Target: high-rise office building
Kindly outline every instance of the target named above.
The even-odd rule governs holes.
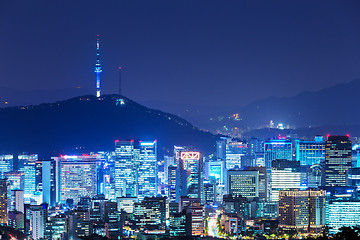
[[[195,236],[203,236],[205,231],[205,208],[199,201],[196,201],[192,202],[190,207],[188,210],[191,214],[191,223],[192,235]]]
[[[225,138],[221,138],[221,139],[216,141],[216,156],[217,158],[223,160],[223,162],[226,158],[226,147],[227,139]]]
[[[212,178],[220,184],[224,184],[226,181],[226,175],[225,162],[223,161],[211,161],[205,163],[206,168],[205,177],[208,179]]]
[[[349,168],[351,168],[351,161],[352,147],[351,142],[347,136],[329,136],[326,142],[325,151],[325,180],[324,182],[325,186],[346,186],[348,181],[347,178]]]
[[[279,160],[277,159],[291,161],[292,159],[292,144],[291,140],[285,139],[274,139],[266,141],[265,142],[265,165],[267,168],[271,168],[271,162],[274,160]]]
[[[95,195],[91,200],[90,217],[90,221],[94,223],[95,223],[103,221],[104,211],[104,204],[106,200],[105,199],[104,195]]]
[[[115,143],[115,197],[133,197],[137,196],[136,177],[136,161],[134,151],[134,140],[128,141],[120,141],[116,140]]]
[[[13,170],[13,155],[0,155],[0,178],[4,178],[4,173],[9,172]]]
[[[8,183],[7,183],[6,179],[0,179],[0,225],[8,225],[8,197],[7,195],[8,191],[7,187]]]
[[[36,161],[35,166],[35,177],[36,191],[42,193],[42,203],[46,203],[50,205],[50,206],[54,206],[56,202],[56,163],[55,161],[51,159],[52,160],[40,160]]]
[[[179,175],[180,175],[179,180],[180,196],[187,196],[191,198],[200,199],[204,203],[204,197],[203,174],[203,162],[202,153],[195,151],[184,151],[180,153],[180,159],[178,167]]]
[[[301,166],[301,168],[304,169],[300,171],[306,171],[306,183],[309,188],[317,188],[321,186],[322,186],[322,180],[323,182],[322,175],[324,170],[322,166],[319,164],[314,164],[316,165],[307,166]],[[305,167],[305,169],[303,168]]]
[[[215,201],[215,184],[211,183],[207,180],[204,184],[204,194],[205,202],[203,202],[207,205],[213,205]]]
[[[360,201],[346,201],[337,200],[333,201],[329,201],[326,212],[326,223],[329,228],[329,234],[335,234],[340,231],[340,227],[354,227],[359,225],[360,219]]]
[[[107,201],[105,202],[104,203],[104,215],[105,229],[106,237],[108,237],[108,239],[118,239],[119,233],[119,226],[118,211],[117,202],[111,202]]]
[[[301,182],[300,163],[296,161],[278,160],[272,161],[271,176],[271,182],[270,201],[279,201],[279,191],[287,189],[297,189],[301,187]]]
[[[153,197],[157,195],[157,165],[158,167],[157,160],[157,141],[140,141],[139,145],[140,151],[139,160],[137,165],[138,167],[138,197],[140,201],[145,197]]]
[[[268,189],[267,175],[267,171],[265,167],[247,167],[246,170],[254,171],[258,171],[259,173],[259,201],[267,201],[268,197],[267,192],[268,194]]]
[[[11,209],[13,211],[18,211],[24,213],[24,191],[20,190],[12,190],[12,194]]]
[[[43,239],[45,234],[46,228],[46,222],[48,215],[48,211],[46,203],[41,205],[31,205],[30,208],[31,213],[30,216],[30,226],[32,239],[37,240]]]
[[[92,156],[60,156],[62,157],[55,158],[56,162],[56,185],[57,185],[56,189],[59,194],[59,200],[58,202],[65,203],[67,199],[72,199],[75,203],[79,202],[80,198],[85,196],[90,197],[95,196],[97,192],[96,175],[96,159]]]
[[[283,230],[296,230],[304,232],[311,232],[318,233],[322,232],[325,226],[326,220],[326,212],[325,203],[326,191],[322,190],[307,190],[303,191],[295,190],[282,190],[279,192],[278,213],[279,227]]]
[[[196,198],[192,198],[187,196],[182,196],[180,197],[179,208],[179,212],[182,212],[184,209],[186,212],[191,214],[191,223],[192,235],[195,236],[199,236],[204,235],[205,227],[205,210],[204,205],[201,204],[200,199]]]
[[[169,166],[168,169],[168,196],[169,202],[178,202],[179,188],[177,185],[177,175],[178,171],[177,170],[177,166]]]
[[[228,194],[229,194],[235,197],[241,196],[251,200],[259,197],[259,171],[243,170],[237,170],[233,169],[228,171],[228,183],[227,181]]]
[[[226,144],[226,159],[225,166],[228,170],[232,169],[236,167],[241,168],[245,166],[244,163],[246,155],[247,157],[248,151],[248,147],[246,143],[242,141],[231,141]]]
[[[35,176],[36,176],[35,166],[35,162],[39,159],[37,154],[30,154],[32,155],[27,154],[23,154],[18,156],[19,164],[21,166],[20,170],[24,171],[25,175],[24,176],[24,197],[26,198],[30,198],[34,197],[36,190]]]
[[[306,141],[296,140],[296,160],[300,162],[300,165],[306,165],[310,166],[316,164],[323,164],[325,160],[325,142],[322,136],[320,137],[315,137],[315,141]]]

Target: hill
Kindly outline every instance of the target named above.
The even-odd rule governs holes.
[[[119,139],[152,140],[157,139],[159,152],[172,151],[173,145],[193,145],[198,149],[207,153],[212,153],[215,149],[215,141],[217,137],[207,132],[201,131],[186,121],[174,115],[147,108],[125,97],[117,95],[105,95],[100,99],[89,95],[51,103],[27,106],[0,108],[0,152],[5,153],[27,152],[32,153],[39,153],[46,157],[61,154],[82,153],[101,150],[114,150],[114,140]]]
[[[360,122],[360,113],[357,108],[357,105],[360,101],[360,78],[344,84],[340,84],[317,91],[306,91],[292,97],[271,97],[256,101],[244,107],[233,108],[231,111],[224,111],[220,113],[199,117],[195,120],[189,119],[193,123],[214,132],[218,129],[222,131],[236,127],[243,132],[253,129],[267,127],[271,120],[276,124],[282,123],[286,126],[288,125],[292,128],[302,128],[326,126],[344,126],[355,125]]]

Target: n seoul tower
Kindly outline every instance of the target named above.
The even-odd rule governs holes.
[[[101,94],[100,79],[100,74],[102,71],[101,65],[100,62],[100,50],[99,35],[97,35],[97,54],[96,52],[97,57],[94,71],[96,74],[97,79],[96,82],[96,97],[98,97],[99,98]]]

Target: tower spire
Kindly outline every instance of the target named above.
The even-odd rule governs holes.
[[[96,74],[96,97],[98,97],[99,98],[101,94],[100,74],[102,72],[102,68],[100,62],[100,47],[99,34],[97,34],[97,43],[96,48],[97,46],[96,58],[96,62],[94,71]]]

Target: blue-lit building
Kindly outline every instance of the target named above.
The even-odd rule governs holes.
[[[137,163],[138,170],[137,175],[138,173],[138,197],[140,201],[146,197],[155,197],[157,194],[157,141],[140,141],[139,144],[140,151],[138,165]]]
[[[19,164],[20,162],[22,166],[20,170],[24,171],[25,175],[24,176],[24,197],[27,198],[31,198],[35,195],[36,189],[36,179],[35,181],[36,174],[35,163],[38,159],[38,155],[36,154],[27,155],[29,154],[23,154],[18,156]]]
[[[213,179],[219,183],[222,184],[224,184],[226,180],[225,181],[226,177],[225,161],[210,161],[212,162],[207,162],[205,163],[206,169],[205,175],[207,179]]]
[[[315,137],[315,141],[306,141],[296,140],[296,160],[300,162],[300,165],[306,165],[310,166],[316,164],[324,164],[325,158],[325,142],[323,138],[324,137]]]
[[[173,203],[178,201],[179,195],[179,188],[177,184],[178,175],[177,166],[169,166],[168,169],[168,193],[168,198],[170,203]]]
[[[179,178],[180,196],[187,196],[191,198],[197,199],[204,203],[204,192],[203,177],[204,179],[203,170],[203,158],[201,153],[197,151],[182,151],[180,154],[180,160],[178,168],[180,177]]]
[[[236,167],[242,168],[244,165],[245,158],[248,154],[248,147],[246,142],[233,140],[233,141],[227,143],[226,146],[226,158],[225,165],[226,169],[230,170]]]
[[[35,179],[36,187],[36,191],[42,193],[42,202],[44,202],[50,205],[50,206],[54,206],[56,203],[56,165],[54,160],[38,160],[40,161],[36,161],[35,166],[36,174]]]
[[[136,160],[137,155],[135,154],[134,147],[134,141],[120,141],[116,140],[115,143],[115,174],[114,178],[115,184],[115,197],[137,197],[136,176]]]
[[[287,139],[272,139],[265,142],[265,166],[268,168],[272,167],[271,166],[271,162],[274,160],[285,160],[292,161],[293,157],[292,143],[291,140]]]
[[[4,174],[5,172],[9,172],[13,170],[13,155],[0,155],[0,178],[4,178]]]

